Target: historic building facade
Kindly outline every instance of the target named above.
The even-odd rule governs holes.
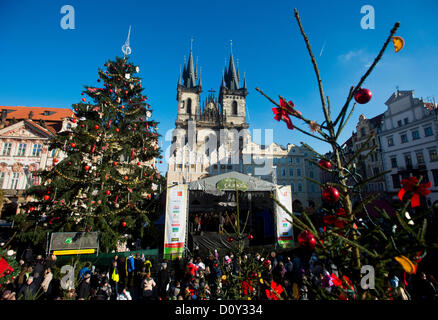
[[[54,108],[26,107],[17,107],[1,106],[0,131],[0,186],[3,190],[5,194],[5,206],[4,210],[14,213],[19,203],[24,201],[23,192],[26,188],[40,183],[38,179],[34,174],[38,169],[45,169],[52,166],[55,158],[60,161],[65,157],[60,150],[48,150],[48,141],[53,135],[64,130],[67,130],[76,125],[73,121],[74,113],[72,109]]]
[[[385,176],[387,191],[395,197],[401,187],[401,179],[413,176],[423,176],[422,182],[432,181],[431,193],[422,200],[423,204],[429,207],[438,201],[438,116],[436,104],[426,102],[418,98],[414,98],[414,90],[404,91],[396,90],[385,103],[388,109],[384,112],[383,123],[379,135],[380,143],[382,150],[383,167],[385,171],[390,170],[391,172]]]
[[[282,146],[275,143],[265,146],[251,141],[246,145],[242,151],[244,162],[244,173],[281,185],[290,185],[292,190],[294,211],[299,212],[306,207],[318,207],[321,203],[321,190],[319,184],[309,180],[311,179],[319,183],[321,178],[319,167],[312,162],[318,162],[317,156],[304,147],[297,146],[293,144]]]
[[[370,193],[382,192],[386,190],[384,176],[377,177],[383,172],[383,165],[380,141],[378,137],[378,133],[381,128],[383,120],[383,113],[368,120],[364,114],[360,115],[359,120],[356,126],[356,134],[352,135],[353,152],[359,152],[364,145],[368,140],[368,145],[363,148],[358,160],[360,161],[358,168],[363,179],[367,179],[372,177],[376,177],[376,179],[372,180],[365,186],[364,191]],[[371,152],[371,148],[375,148],[373,152]]]
[[[232,51],[230,56],[229,67],[225,68],[217,98],[214,94],[215,90],[210,90],[206,100],[201,100],[202,86],[201,74],[198,78],[197,68],[193,62],[193,54],[191,49],[187,66],[184,62],[183,74],[179,76],[177,87],[177,94],[178,108],[170,155],[167,176],[167,185],[187,183],[211,175],[232,171],[242,172],[242,147],[250,138],[247,130],[249,126],[246,121],[246,97],[248,93],[245,78],[242,87],[239,72],[235,65]]]

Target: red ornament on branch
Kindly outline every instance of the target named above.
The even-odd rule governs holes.
[[[312,250],[315,248],[316,243],[316,239],[312,233],[310,231],[306,230],[305,230],[298,235],[298,243],[300,247],[305,249]]]
[[[322,159],[317,163],[321,166],[328,169],[331,169],[332,165],[330,161]]]
[[[50,196],[49,195],[45,195],[44,197],[44,201],[45,199],[46,201],[50,199]]]
[[[365,104],[369,102],[371,100],[372,96],[372,92],[368,89],[363,88],[359,88],[356,92],[354,96],[355,101],[360,104]]]
[[[330,186],[323,189],[322,196],[323,201],[330,203],[335,203],[339,200],[340,196],[339,191],[335,188]]]

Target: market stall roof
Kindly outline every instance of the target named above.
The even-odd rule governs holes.
[[[204,192],[216,195],[223,195],[227,191],[234,191],[236,185],[239,191],[249,192],[262,191],[269,192],[275,189],[276,185],[270,182],[238,172],[234,171],[230,172],[205,178],[189,183],[188,187],[190,191],[204,191]]]

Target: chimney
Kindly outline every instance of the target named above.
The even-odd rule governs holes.
[[[33,111],[30,111],[28,115],[28,119],[31,120],[32,120],[33,115]]]
[[[6,120],[8,112],[8,110],[4,109],[2,109],[1,114],[1,123],[4,123]]]

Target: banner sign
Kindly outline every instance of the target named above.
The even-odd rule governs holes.
[[[55,232],[51,234],[49,246],[49,251],[57,255],[84,254],[97,253],[99,247],[98,232]]]
[[[217,183],[216,188],[221,191],[227,190],[228,191],[235,191],[236,189],[240,191],[245,191],[249,188],[248,187],[244,182],[235,178],[224,178]]]
[[[164,258],[172,260],[178,258],[182,258],[184,247],[186,234],[188,209],[188,185],[185,184],[179,185],[168,188],[166,202],[166,213],[164,238]]]
[[[276,230],[277,242],[281,248],[291,248],[294,246],[293,235],[292,223],[293,219],[290,214],[281,207],[275,202],[276,224]],[[291,185],[285,186],[276,186],[276,199],[292,214],[292,200]]]

